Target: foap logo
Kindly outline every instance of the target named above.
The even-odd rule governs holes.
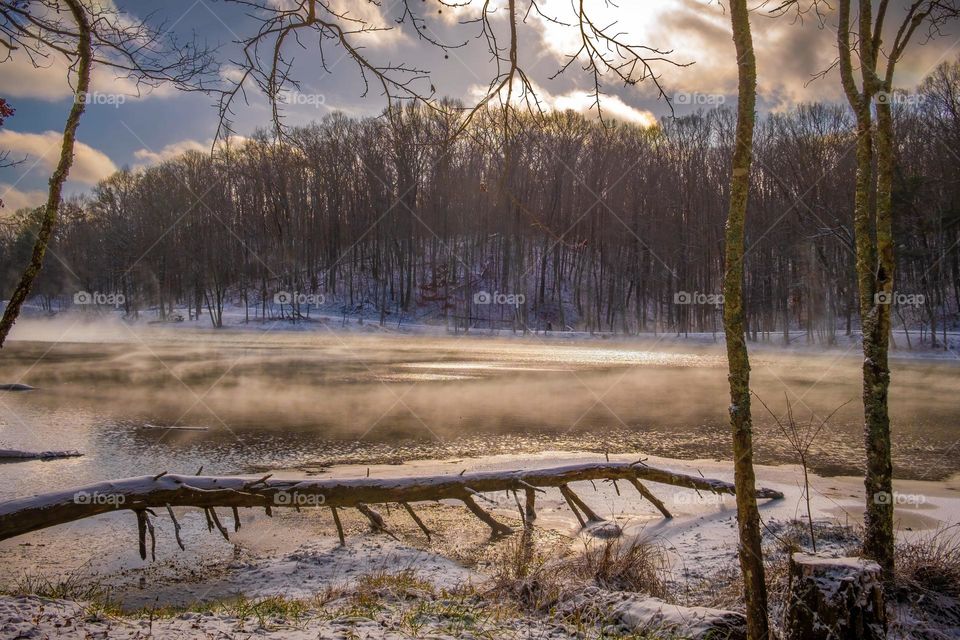
[[[311,294],[299,292],[293,292],[281,291],[274,294],[274,303],[281,305],[295,305],[300,306],[315,305],[322,305],[325,301],[325,296],[322,294]]]
[[[926,503],[926,496],[922,494],[907,494],[896,492],[891,493],[887,492],[878,492],[873,495],[873,502],[879,505],[895,505],[918,506]]]
[[[73,503],[80,505],[101,505],[116,506],[123,505],[126,501],[126,496],[118,493],[109,493],[78,491],[73,496]]]
[[[113,94],[94,92],[88,92],[77,95],[75,100],[86,105],[105,106],[111,106],[117,108],[126,102],[127,96],[123,94]]]
[[[679,505],[724,505],[723,494],[709,493],[704,494],[685,492],[674,493],[673,500],[674,504]]]
[[[473,295],[474,304],[481,305],[488,305],[492,304],[509,305],[519,307],[525,303],[525,294],[519,294],[495,292],[491,293],[486,291],[479,291]]]
[[[878,92],[875,96],[876,104],[883,104],[909,106],[917,106],[922,104],[924,100],[924,96],[918,94],[914,94],[903,92]]]
[[[694,92],[681,92],[673,94],[673,100],[676,104],[681,105],[701,106],[714,107],[719,106],[725,103],[726,97],[722,94],[709,94]]]
[[[299,106],[310,106],[315,108],[319,108],[326,105],[325,95],[321,94],[313,94],[303,93],[296,91],[285,90],[278,93],[277,102],[288,105]]]
[[[877,305],[887,305],[908,306],[919,308],[925,304],[925,296],[922,294],[905,294],[897,292],[877,292],[874,297],[874,303]]]
[[[115,307],[119,307],[125,304],[125,295],[118,293],[111,293],[79,291],[73,295],[73,301],[75,305],[110,305]]]
[[[273,501],[276,506],[295,507],[301,507],[320,506],[324,505],[326,500],[324,494],[305,493],[294,491],[278,491],[274,496]]]
[[[716,293],[706,294],[708,293],[679,291],[674,294],[674,304],[681,305],[712,305],[719,306],[724,304],[724,298],[723,294]]]

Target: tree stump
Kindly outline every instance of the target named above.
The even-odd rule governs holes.
[[[789,571],[789,584],[784,626],[785,638],[792,640],[881,640],[886,637],[886,618],[880,566],[875,562],[858,558],[830,558],[794,552],[791,557]]]

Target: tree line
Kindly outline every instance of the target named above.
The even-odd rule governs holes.
[[[33,290],[48,309],[70,304],[76,291],[112,293],[129,316],[151,311],[169,319],[182,307],[222,327],[225,307],[240,303],[247,321],[304,317],[311,302],[345,314],[396,322],[427,317],[454,326],[623,332],[721,332],[724,232],[735,113],[726,107],[663,121],[650,130],[626,124],[604,125],[572,112],[516,116],[522,125],[506,140],[496,113],[481,113],[459,137],[457,110],[411,106],[375,118],[353,119],[337,112],[312,125],[289,129],[289,144],[278,145],[265,133],[217,147],[213,154],[190,153],[139,171],[122,170],[101,182],[89,195],[68,201],[50,247],[54,255]],[[762,118],[756,126],[750,216],[746,229],[744,308],[749,338],[788,342],[791,338],[827,344],[858,329],[853,213],[856,131],[849,110],[831,104],[808,104]],[[897,327],[909,329],[907,340],[941,346],[960,299],[960,235],[958,198],[960,63],[941,65],[916,92],[893,94],[898,149],[894,191],[898,245],[898,290],[891,300]],[[34,242],[40,211],[19,211],[0,236],[3,296],[8,295]]]

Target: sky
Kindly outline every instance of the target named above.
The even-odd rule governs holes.
[[[138,95],[132,84],[103,68],[95,70],[92,86],[95,97],[89,102],[79,129],[75,162],[65,194],[82,193],[118,169],[146,167],[190,149],[209,150],[219,120],[214,98],[164,87]],[[599,0],[587,0],[595,22],[622,33],[625,41],[671,52],[664,57],[683,66],[660,62],[654,68],[678,115],[735,101],[736,69],[728,15],[716,0],[622,0],[616,5]],[[439,94],[471,103],[481,97],[496,71],[477,24],[461,24],[476,14],[475,7],[451,8],[430,0],[411,3],[426,13],[425,29],[442,41],[464,45],[445,53],[419,38],[409,25],[397,25],[403,9],[403,0],[329,0],[333,6],[384,30],[354,36],[365,55],[380,62],[398,62],[430,71],[429,80]],[[53,57],[39,70],[17,54],[0,65],[0,93],[17,111],[0,130],[0,147],[24,163],[0,170],[1,215],[44,202],[46,182],[57,160],[61,132],[72,98],[64,60]],[[835,15],[773,17],[758,3],[752,17],[758,64],[759,109],[765,112],[783,110],[801,102],[842,100],[837,73],[815,78],[835,60]],[[539,0],[540,11],[563,25],[531,12],[520,27],[520,62],[548,108],[590,111],[592,79],[576,63],[559,76],[554,75],[578,46],[570,0]],[[325,70],[317,43],[304,38],[302,48],[292,41],[286,49],[301,88],[289,97],[284,111],[287,124],[309,123],[337,110],[356,116],[375,115],[385,107],[385,98],[374,87],[366,94],[355,63],[329,43],[324,45]],[[216,49],[224,83],[237,76],[238,42],[258,27],[240,6],[217,0],[112,0],[128,20],[147,19],[155,26],[182,39],[195,36]],[[606,114],[646,126],[672,112],[650,81],[626,87],[611,80],[604,86]],[[955,60],[960,52],[960,25],[950,26],[936,40],[915,43],[899,67],[897,86],[912,88],[941,61]],[[241,137],[269,124],[269,105],[255,89],[248,92],[249,103],[236,105],[233,128]],[[496,28],[504,25],[502,10],[492,19]],[[902,15],[902,3],[891,9],[891,18]],[[264,0],[279,6],[292,0]]]

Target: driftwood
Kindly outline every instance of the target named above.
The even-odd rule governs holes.
[[[0,460],[32,460],[39,459],[44,460],[58,458],[77,457],[84,456],[81,452],[74,450],[27,451],[12,449],[0,449]]]
[[[399,503],[429,538],[430,531],[414,511],[411,502],[458,500],[489,527],[495,536],[510,534],[511,529],[482,508],[475,499],[490,500],[482,494],[498,492],[525,492],[526,504],[520,515],[528,527],[536,517],[535,494],[547,488],[558,488],[580,520],[603,521],[569,486],[573,482],[622,479],[631,483],[668,518],[669,514],[640,480],[717,493],[734,494],[734,485],[723,481],[677,473],[637,463],[589,463],[543,469],[468,473],[423,477],[335,479],[274,479],[269,475],[260,478],[192,476],[163,473],[112,481],[0,503],[0,540],[112,511],[133,510],[137,516],[141,556],[147,556],[146,535],[154,536],[151,516],[156,517],[155,510],[165,509],[173,521],[178,542],[182,546],[179,526],[171,507],[195,507],[205,510],[209,530],[217,529],[226,540],[230,538],[214,508],[228,508],[233,510],[235,531],[240,526],[238,507],[263,507],[269,516],[275,507],[326,507],[331,509],[341,542],[345,540],[337,508],[355,508],[365,515],[374,529],[392,535],[382,517],[368,505]],[[783,493],[761,487],[756,493],[758,498],[782,499]]]

